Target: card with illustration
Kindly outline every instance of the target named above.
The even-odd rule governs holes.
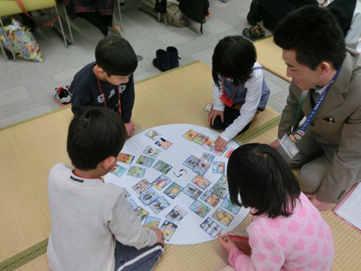
[[[223,175],[222,175],[217,182],[218,183],[228,188],[228,181],[227,176]]]
[[[226,153],[224,156],[225,158],[229,158],[233,152],[235,150],[232,148],[230,148]]]
[[[169,212],[165,217],[174,223],[178,224],[182,219],[186,216],[187,212],[179,206],[175,206],[172,211]]]
[[[222,154],[225,153],[228,148],[228,147],[225,146],[223,150],[218,152],[217,151],[216,152],[214,148],[210,151],[214,153],[219,156],[220,156],[224,155]]]
[[[121,177],[124,173],[125,171],[126,173],[126,168],[123,167],[117,164],[116,164],[112,170],[111,169],[111,173],[119,177]]]
[[[218,208],[214,213],[212,216],[212,217],[224,225],[227,226],[230,224],[234,217],[234,216],[224,210],[220,208]]]
[[[196,199],[202,194],[202,191],[197,188],[197,187],[192,184],[189,183],[182,191],[183,192],[190,197],[195,200]]]
[[[220,161],[214,161],[212,165],[212,172],[216,174],[225,174],[225,163]]]
[[[224,229],[213,220],[209,217],[200,225],[201,228],[213,238],[216,238],[219,232],[220,232]]]
[[[120,153],[118,157],[118,161],[123,163],[130,164],[131,164],[134,158],[134,155],[132,155],[124,153]]]
[[[175,199],[183,189],[183,187],[178,184],[174,182],[164,191],[164,195],[165,194],[170,197],[170,198]]]
[[[221,185],[217,183],[211,188],[211,190],[212,192],[223,199],[227,196],[229,192],[228,189]]]
[[[141,207],[139,205],[134,211],[137,216],[137,217],[140,221],[140,222],[144,221],[144,220],[148,215],[149,213]]]
[[[212,109],[214,105],[211,103],[207,103],[204,108],[203,111],[208,112],[210,112]]]
[[[151,202],[148,206],[153,210],[155,214],[157,214],[163,210],[171,204],[162,196],[158,198]]]
[[[192,130],[188,130],[182,137],[190,141],[192,141],[198,134],[198,133]]]
[[[220,202],[221,198],[219,197],[215,194],[210,191],[206,191],[201,197],[201,199],[211,206],[214,207]]]
[[[192,169],[193,170],[196,165],[197,167],[198,162],[199,164],[200,159],[192,155],[191,155],[184,161],[183,165],[187,166],[187,167]]]
[[[159,140],[155,142],[155,144],[165,150],[167,150],[172,144],[172,143],[163,138],[160,138]]]
[[[165,220],[160,229],[163,233],[165,238],[165,241],[169,241],[173,235],[178,226],[175,224],[166,220]]]
[[[126,190],[127,189],[123,187],[122,189],[123,189],[125,194],[125,198],[130,198],[131,196],[131,194]]]
[[[155,141],[156,140],[160,138],[161,136],[161,134],[152,129],[149,130],[144,134],[148,137]]]
[[[204,189],[208,187],[211,183],[209,180],[202,176],[202,175],[199,174],[195,176],[191,181],[199,187],[204,190]]]
[[[195,200],[189,207],[189,209],[196,213],[198,216],[202,217],[202,218],[206,216],[206,215],[210,210],[210,208],[200,201],[199,200]]]
[[[213,149],[214,145],[214,140],[213,140],[209,138],[202,144],[202,147],[206,149],[207,150],[211,151]]]
[[[161,152],[161,150],[151,146],[147,146],[145,150],[143,152],[144,154],[154,158],[158,156]]]
[[[221,205],[221,207],[225,208],[226,209],[232,213],[236,215],[239,211],[242,208],[239,206],[235,205],[234,206],[231,202],[229,195],[224,199],[224,200]]]
[[[200,160],[205,163],[207,164],[211,164],[215,157],[214,155],[206,152],[204,152],[203,155],[202,155]]]
[[[129,199],[128,202],[131,208],[134,210],[138,207],[134,200],[133,199]]]
[[[150,189],[148,190],[142,194],[139,198],[140,201],[147,206],[148,205],[153,201],[159,197],[159,195],[152,189]]]
[[[143,180],[139,182],[132,187],[135,191],[137,193],[140,195],[150,188],[152,186],[149,182],[148,180],[144,179]]]
[[[155,181],[152,182],[153,186],[159,190],[161,190],[171,182],[172,180],[169,178],[164,174],[162,174],[162,175],[158,177]]]
[[[156,217],[148,216],[144,223],[144,227],[150,229],[158,228],[160,224],[160,220],[162,219]]]
[[[151,167],[153,163],[155,160],[156,159],[145,156],[141,155],[138,159],[136,163],[140,165],[142,165],[147,167]]]
[[[153,168],[160,171],[161,172],[165,174],[167,174],[172,168],[172,166],[160,160],[154,165],[154,167]]]
[[[203,134],[199,133],[193,140],[193,142],[198,143],[196,144],[202,145],[208,138],[209,137]]]
[[[146,171],[146,169],[134,166],[131,166],[128,171],[127,175],[135,177],[142,178],[144,175]]]
[[[197,164],[198,165],[194,167],[193,172],[198,173],[196,174],[204,175],[208,169],[209,169],[210,165],[205,163],[201,161]]]

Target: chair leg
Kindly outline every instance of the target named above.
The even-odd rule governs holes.
[[[5,38],[9,45],[11,53],[13,58],[14,59],[11,59],[15,61],[16,59],[12,46],[9,39],[8,40],[8,36],[6,34],[3,23],[1,17],[0,18],[0,23],[3,30],[5,34]],[[5,48],[4,50],[2,43],[0,41],[0,46],[3,53],[4,57],[6,60],[7,62],[8,60],[8,58],[5,52]]]
[[[71,43],[72,45],[74,41],[73,42],[73,37],[71,28],[69,20],[66,9],[65,5],[63,3],[63,7],[67,23],[70,37]]]
[[[121,14],[120,4],[120,0],[117,0],[116,3],[118,10],[119,15],[119,19],[120,27],[121,31],[123,31],[122,19]]]
[[[62,35],[63,35],[63,39],[64,41],[65,47],[68,47],[68,42],[67,42],[63,27],[62,25],[61,18],[59,15],[59,13],[56,5],[55,7],[56,13],[58,16],[59,23]]]

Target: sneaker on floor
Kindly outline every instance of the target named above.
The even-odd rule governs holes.
[[[70,104],[71,102],[71,94],[68,88],[68,86],[64,87],[66,88],[61,87],[57,88],[55,88],[55,92],[53,97],[54,101],[60,105],[60,106],[64,106]]]
[[[244,29],[242,35],[247,38],[251,39],[253,41],[260,39],[265,37],[265,31],[262,26],[258,25],[255,25]]]

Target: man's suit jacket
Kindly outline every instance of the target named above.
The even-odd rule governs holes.
[[[327,145],[334,145],[338,146],[337,150],[333,158],[330,169],[322,181],[322,183],[317,193],[318,198],[331,202],[337,203],[350,186],[361,179],[361,55],[356,51],[351,49],[347,49],[347,53],[340,72],[337,78],[328,91],[320,107],[307,129],[306,133],[312,137],[317,143]],[[279,127],[278,137],[282,138],[284,134],[289,134],[292,126],[295,121],[295,117],[302,90],[297,87],[294,83],[291,83],[287,100],[287,105],[283,111]],[[312,109],[311,98],[310,92],[308,93],[299,116],[298,123],[304,116],[308,116]],[[332,117],[332,125],[329,123]]]

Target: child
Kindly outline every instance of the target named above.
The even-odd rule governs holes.
[[[88,105],[93,105],[108,108],[116,112],[123,121],[126,128],[127,136],[131,136],[134,132],[135,127],[131,121],[131,116],[135,98],[134,87],[133,74],[138,65],[136,55],[130,44],[123,38],[119,36],[109,36],[101,40],[97,46],[95,52],[96,61],[89,64],[84,67],[75,75],[70,88],[72,95],[72,110],[74,114],[82,107]]]
[[[238,134],[246,131],[249,127],[252,120],[260,111],[264,111],[270,94],[269,90],[264,79],[263,67],[256,61],[256,51],[254,45],[249,41],[240,36],[228,36],[221,40],[215,48],[212,60],[212,66],[214,106],[208,115],[208,122],[213,129],[226,129],[215,141],[215,151],[222,151],[228,141],[235,137]]]
[[[239,206],[250,207],[253,215],[253,220],[247,229],[251,251],[250,256],[237,249],[229,235],[218,235],[218,240],[223,249],[229,252],[228,259],[229,263],[237,270],[331,270],[334,256],[334,245],[331,231],[319,212],[301,191],[297,179],[287,164],[276,150],[265,144],[246,144],[235,150],[231,155],[228,163],[227,174],[229,185],[229,190],[231,202]]]
[[[121,120],[111,110],[98,107],[85,107],[78,110],[69,127],[67,143],[67,150],[74,168],[62,163],[56,165],[50,170],[48,192],[50,209],[51,227],[47,252],[50,269],[54,271],[61,270],[152,270],[163,252],[164,234],[158,229],[145,229],[142,225],[126,200],[124,190],[118,186],[104,183],[102,176],[111,171],[115,164],[126,139],[125,129]]]

